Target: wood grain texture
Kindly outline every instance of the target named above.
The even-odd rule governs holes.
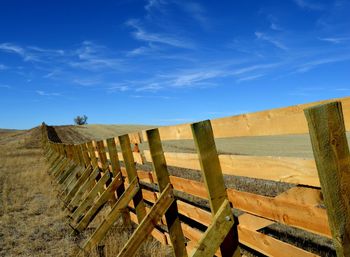
[[[216,148],[212,129],[210,121],[202,121],[204,122],[195,123],[191,125],[194,140],[197,151],[203,177],[208,194],[210,207],[213,217],[218,212],[224,202],[227,198],[226,190],[218,156]],[[240,250],[238,244],[237,224],[233,224],[220,245],[220,249],[223,257],[240,256]]]
[[[328,215],[328,219],[334,243],[338,257],[350,256],[350,157],[349,148],[345,132],[345,126],[341,102],[333,102],[304,110],[307,118],[310,131],[310,136],[321,184],[321,186]]]
[[[174,201],[173,190],[170,184],[163,190],[163,191],[156,203],[152,207],[149,213],[145,217],[134,232],[133,234],[118,255],[118,257],[125,257],[134,256],[136,252],[140,247],[142,242],[147,238],[161,218]]]
[[[224,240],[234,224],[234,221],[229,201],[226,198],[220,207],[215,214],[211,223],[201,238],[193,251],[190,255],[192,257],[213,257],[217,250]],[[242,256],[239,251],[235,251],[234,257]],[[222,252],[223,256],[226,254]]]
[[[130,140],[128,135],[123,135],[118,137],[123,156],[124,164],[127,174],[128,181],[133,181],[136,177],[137,179],[137,173],[135,164],[132,151],[131,146]],[[142,192],[140,189],[136,194],[133,199],[133,201],[138,219],[141,222],[146,215],[146,211],[142,196]]]
[[[309,159],[290,157],[257,156],[227,155],[219,155],[219,159],[222,171],[226,175],[241,176],[275,181],[319,187],[320,185],[315,162],[313,159]],[[196,170],[200,169],[198,154],[186,153],[164,152],[165,158],[168,165],[178,167]],[[150,151],[144,149],[144,154],[146,161],[151,161]]]
[[[104,238],[106,234],[113,225],[122,214],[124,209],[126,208],[128,204],[139,190],[140,190],[137,178],[135,178],[128,187],[123,194],[114,205],[111,210],[104,219],[98,227],[89,238],[83,243],[82,248],[85,252],[89,252],[94,247]]]
[[[239,115],[215,119],[211,120],[213,131],[215,138],[237,137],[248,136],[286,135],[291,134],[305,134],[309,132],[306,120],[303,111],[306,108],[324,103],[332,102],[334,99],[310,103],[281,108],[258,112]],[[169,140],[192,139],[192,136],[190,124],[180,124],[180,125],[161,127],[159,128],[160,134],[162,140]],[[350,131],[350,97],[335,99],[343,103],[344,108],[344,113],[346,129]],[[143,140],[146,141],[147,139],[143,130]]]
[[[156,175],[160,194],[163,192],[170,182],[169,176],[161,142],[158,129],[154,129],[146,131],[150,151],[152,162],[153,170]],[[175,200],[165,213],[166,222],[169,232],[171,244],[172,244],[175,256],[180,257],[188,257],[185,244],[185,239],[181,228],[180,221],[178,214],[178,208]]]

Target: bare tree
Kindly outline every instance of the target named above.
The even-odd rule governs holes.
[[[79,115],[75,118],[74,119],[75,124],[79,125],[83,125],[87,124],[87,121],[88,117],[86,115],[80,116]]]

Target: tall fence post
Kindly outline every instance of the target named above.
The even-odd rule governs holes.
[[[152,160],[153,169],[156,175],[159,187],[159,191],[161,194],[170,182],[170,180],[166,162],[162,146],[158,129],[152,129],[146,131],[147,136]],[[174,201],[166,212],[165,215],[167,225],[174,252],[176,257],[187,257],[186,245],[178,213],[177,203]]]
[[[217,152],[210,120],[199,122],[191,125],[193,135],[196,147],[205,184],[207,189],[211,211],[213,216],[219,212],[220,208],[225,202],[227,199],[227,195],[222,172]],[[236,220],[229,232],[225,235],[220,247],[222,257],[241,256],[238,244],[238,234],[237,227],[238,223]],[[211,252],[213,256],[216,250],[213,242],[206,242],[207,244],[203,246],[203,249],[196,249],[203,252],[198,254],[199,257],[205,252]],[[231,213],[229,218],[229,219],[233,218]]]
[[[334,102],[320,105],[306,109],[305,113],[308,123],[313,150],[320,181],[325,204],[327,209],[329,223],[337,256],[342,257],[350,256],[350,156],[342,110],[342,106],[340,102]]]
[[[123,160],[127,174],[127,176],[129,184],[136,178],[137,178],[137,172],[133,155],[131,147],[130,139],[127,133],[124,135],[118,137],[120,143],[121,151],[122,149]],[[139,224],[140,223],[146,215],[146,210],[142,195],[142,193],[141,188],[134,197],[133,200],[134,206],[136,213]]]

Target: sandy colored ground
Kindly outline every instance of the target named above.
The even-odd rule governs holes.
[[[43,158],[42,153],[37,140],[38,131],[32,130],[33,131],[2,132],[0,135],[0,256],[6,257],[13,256],[68,256],[75,246],[68,233],[70,229],[67,224],[65,218],[50,182],[50,179],[46,172],[47,166]]]

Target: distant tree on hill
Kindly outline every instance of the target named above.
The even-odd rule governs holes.
[[[85,115],[81,116],[78,115],[75,119],[74,117],[74,121],[76,125],[83,125],[87,124],[87,119],[89,118]]]

